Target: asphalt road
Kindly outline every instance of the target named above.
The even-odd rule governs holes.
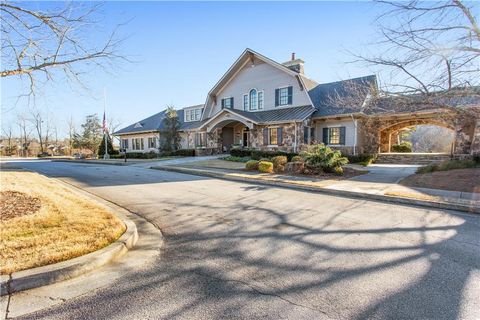
[[[44,162],[27,162],[16,164],[72,183],[118,204],[151,220],[162,229],[166,238],[166,245],[160,259],[151,267],[141,271],[133,270],[113,285],[23,318],[32,319],[328,319],[480,319],[480,216],[440,210],[397,205],[219,180],[134,167]]]

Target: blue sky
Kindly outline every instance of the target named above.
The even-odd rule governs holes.
[[[370,2],[168,2],[118,2],[105,2],[102,10],[106,14],[106,18],[99,27],[99,32],[92,34],[90,41],[102,41],[117,24],[130,20],[121,30],[121,34],[129,37],[122,46],[123,52],[136,62],[129,64],[124,63],[107,75],[99,70],[84,77],[92,91],[82,92],[61,81],[45,86],[42,95],[37,98],[37,107],[49,110],[58,124],[59,133],[66,134],[66,120],[73,116],[78,126],[87,114],[103,112],[103,87],[107,92],[107,113],[120,120],[124,126],[160,111],[168,105],[173,105],[178,108],[204,102],[208,91],[244,50],[248,47],[279,62],[288,61],[292,52],[305,61],[305,74],[319,82],[329,82],[373,73],[364,67],[346,63],[353,59],[345,50],[362,51],[375,34],[374,19],[381,9]],[[14,120],[16,110],[22,110],[28,107],[25,101],[20,101],[13,111],[5,112],[13,106],[14,98],[21,90],[20,82],[17,78],[4,79],[2,81],[2,126]],[[35,2],[36,7],[49,6],[49,3]]]

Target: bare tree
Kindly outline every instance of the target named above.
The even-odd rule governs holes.
[[[37,135],[39,141],[40,147],[40,153],[43,153],[45,149],[44,148],[44,137],[43,133],[45,125],[44,122],[44,118],[43,114],[40,110],[36,109],[32,109],[30,113],[30,117],[28,119],[32,124]]]
[[[120,126],[121,125],[121,121],[115,117],[113,116],[109,116],[107,122],[107,127],[110,134],[110,135],[116,131]]]
[[[6,137],[7,143],[6,154],[9,156],[13,154],[13,150],[15,149],[13,144],[14,142],[13,131],[11,125],[8,126],[3,128],[2,127],[2,131],[5,137]]]
[[[27,124],[28,120],[26,116],[20,113],[17,117],[17,124],[19,128],[20,134],[20,138],[22,142],[22,156],[27,157],[29,153],[30,138],[29,138],[31,131],[31,130]]]
[[[116,35],[117,27],[100,45],[90,36],[99,21],[99,3],[62,2],[53,9],[37,10],[31,5],[24,3],[15,3],[3,1],[0,4],[2,66],[0,77],[8,77],[15,76],[28,79],[29,91],[25,95],[29,97],[34,96],[37,89],[37,82],[53,80],[55,75],[63,74],[67,79],[84,86],[80,76],[91,66],[98,67],[108,71],[113,69],[111,64],[118,59],[127,60],[117,52],[121,41]],[[59,73],[54,72],[59,69]]]
[[[70,157],[72,154],[74,139],[76,132],[76,128],[75,123],[73,117],[70,117],[70,118],[67,123],[68,127],[68,134],[69,152]]]
[[[467,4],[460,0],[451,0],[438,2],[414,1],[403,2],[399,1],[377,0],[379,4],[385,6],[385,12],[377,18],[380,39],[372,45],[376,52],[369,54],[354,54],[358,61],[377,68],[383,72],[385,85],[382,89],[385,93],[394,94],[404,99],[399,105],[411,104],[416,105],[421,104],[426,106],[448,108],[454,104],[458,104],[458,99],[473,95],[480,96],[480,92],[478,88],[480,84],[480,29],[473,11],[479,10],[479,5],[472,2]]]

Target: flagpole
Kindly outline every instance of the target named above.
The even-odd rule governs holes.
[[[108,149],[107,144],[107,136],[106,121],[106,87],[104,87],[104,117],[103,122],[104,140],[105,150],[104,155],[104,159],[109,159]]]

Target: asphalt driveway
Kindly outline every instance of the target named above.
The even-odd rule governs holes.
[[[26,317],[30,319],[256,319],[460,319],[478,319],[480,315],[480,217],[462,213],[335,197],[312,193],[219,180],[141,168],[69,163],[29,162],[17,164],[70,182],[146,217],[161,228],[166,238],[165,250],[155,265],[139,272],[133,270],[114,285]]]

